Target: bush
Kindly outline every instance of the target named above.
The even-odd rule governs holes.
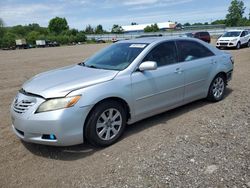
[[[12,33],[8,32],[3,36],[1,43],[2,41],[2,43],[1,47],[4,48],[8,48],[16,45],[15,44],[16,35]]]

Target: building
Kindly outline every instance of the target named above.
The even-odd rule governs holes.
[[[149,26],[155,23],[148,23],[150,24],[144,24],[132,25],[122,26],[123,29],[125,33],[132,33],[137,32],[135,33],[142,32],[143,32],[145,27]],[[176,27],[180,24],[177,24],[173,22],[163,22],[159,23],[156,23],[158,25],[159,29],[163,31],[165,30],[172,29],[176,29]]]

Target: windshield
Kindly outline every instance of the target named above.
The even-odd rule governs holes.
[[[147,45],[148,44],[136,43],[116,43],[106,48],[93,56],[87,60],[84,64],[85,66],[95,68],[105,69],[118,70],[122,70],[129,66],[138,55],[144,50]]]
[[[234,31],[232,32],[227,32],[221,37],[238,37],[239,36],[241,32],[239,31]]]
[[[186,33],[185,35],[188,37],[193,37],[193,34],[191,33]]]

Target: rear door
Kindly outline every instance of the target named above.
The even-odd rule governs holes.
[[[177,43],[176,41],[179,55],[179,61],[183,63],[183,68],[185,84],[185,91],[184,98],[185,102],[192,101],[206,96],[208,87],[207,85],[210,75],[215,67],[216,63],[217,63],[214,58],[214,54],[208,49],[200,43],[195,41],[183,40],[178,40]]]
[[[149,61],[156,61],[158,66],[156,70],[146,71],[136,71],[132,73],[131,77],[134,102],[135,115],[140,118],[154,114],[167,108],[168,107],[176,105],[183,101],[184,89],[184,77],[181,65],[178,61],[177,52],[176,46],[174,41],[170,41],[159,44],[148,53],[142,62]]]

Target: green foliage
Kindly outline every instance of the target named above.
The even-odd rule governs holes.
[[[10,32],[7,32],[3,37],[1,43],[2,41],[1,47],[3,48],[12,47],[10,46],[15,46],[15,43],[16,35]]]
[[[82,42],[86,41],[87,38],[86,37],[85,33],[83,31],[79,32],[76,36],[76,42]]]
[[[95,33],[98,34],[103,34],[104,32],[102,25],[97,25],[97,27],[95,29]]]
[[[157,24],[155,24],[157,23],[153,24],[144,28],[144,32],[158,32],[160,30]]]
[[[32,32],[28,33],[26,38],[28,43],[31,44],[33,44],[33,46],[36,42],[37,39],[38,41],[40,33],[36,31],[30,31]]]
[[[188,23],[183,24],[183,26],[191,26],[191,24],[187,22]]]
[[[69,27],[66,19],[64,18],[56,17],[54,18],[49,21],[49,25],[48,28],[51,33],[57,34],[57,35],[62,33],[64,31],[69,29]]]
[[[1,17],[0,20],[0,27],[3,27],[4,25],[4,23]]]
[[[15,34],[15,35],[19,37],[27,35],[26,34],[26,29],[21,25],[16,25],[18,26],[14,26],[11,28],[11,32]]]
[[[6,28],[1,25],[1,21],[3,23],[2,19],[0,17],[0,48],[5,48],[15,46],[15,40],[18,39],[22,39],[22,38],[26,39],[27,43],[30,44],[34,45],[36,42],[36,40],[48,40],[53,42],[54,41],[58,42],[60,44],[67,44],[72,43],[85,42],[86,40],[85,32],[83,31],[79,31],[76,29],[68,29],[68,27],[67,22],[65,18],[59,18],[60,22],[59,20],[58,22],[58,17],[57,17],[53,19],[49,22],[53,25],[54,30],[50,28],[50,29],[44,27],[40,27],[39,24],[35,23],[30,24],[25,26],[19,25],[11,27]],[[60,25],[61,20],[63,22],[62,26],[58,27],[54,27],[56,25]],[[62,28],[62,30],[56,30],[60,28]],[[56,24],[54,25],[54,23],[58,23]]]
[[[123,33],[123,30],[121,26],[117,24],[114,24],[112,28],[111,33],[117,33],[118,34]]]
[[[226,24],[226,20],[224,19],[220,19],[222,20],[216,20],[211,23],[211,25],[217,25],[222,24]]]
[[[241,25],[242,23],[243,16],[245,9],[244,2],[240,0],[232,0],[231,3],[231,4],[228,9],[228,14],[226,16],[226,22],[227,26],[243,26]]]
[[[91,25],[87,25],[89,26],[86,26],[85,31],[86,34],[93,34],[94,33],[94,29]]]

